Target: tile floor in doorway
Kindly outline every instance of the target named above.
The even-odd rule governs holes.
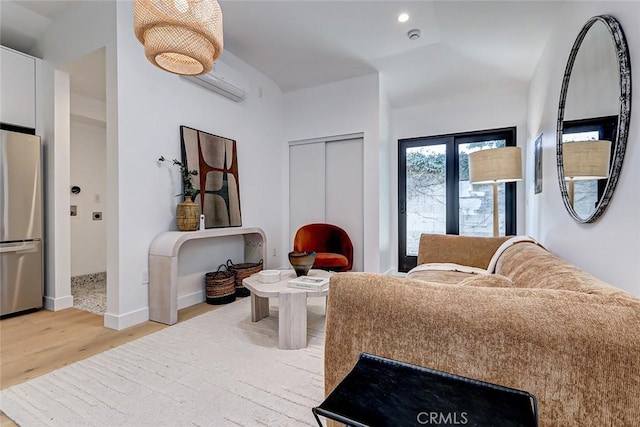
[[[102,315],[106,312],[106,273],[96,273],[73,277],[71,281],[71,293],[74,299],[74,307],[83,310]]]

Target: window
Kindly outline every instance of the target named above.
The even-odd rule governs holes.
[[[468,154],[477,150],[516,145],[516,128],[502,129],[399,140],[399,216],[399,271],[407,271],[416,265],[420,234],[424,233],[473,235],[478,236],[492,236],[492,184],[469,184]],[[504,183],[499,185],[500,234],[516,234],[516,213],[515,209],[516,191],[516,183]]]

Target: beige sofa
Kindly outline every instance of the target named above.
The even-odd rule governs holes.
[[[464,276],[446,283],[369,273],[342,273],[332,276],[326,322],[325,387],[328,394],[352,368],[361,351],[532,392],[538,398],[540,426],[640,426],[640,299],[601,281],[547,251],[534,243],[522,242],[508,247],[499,258],[494,275]],[[484,268],[505,239],[423,235],[420,244],[418,263],[451,263]]]

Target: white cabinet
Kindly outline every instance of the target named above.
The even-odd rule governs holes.
[[[0,91],[0,122],[8,124],[31,128],[36,128],[35,63],[35,58],[1,46],[0,69],[0,78],[1,82]]]

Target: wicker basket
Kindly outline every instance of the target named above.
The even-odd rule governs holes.
[[[244,279],[262,270],[263,268],[263,262],[262,258],[258,263],[245,263],[235,264],[229,259],[227,262],[226,266],[228,270],[235,273],[235,290],[236,296],[241,297],[245,297],[250,295],[250,291],[243,286],[243,279]]]
[[[206,294],[206,303],[215,305],[224,304],[235,301],[235,273],[227,270],[226,266],[223,264],[218,267],[217,272],[209,272],[205,274]],[[221,271],[222,268],[228,271]]]

